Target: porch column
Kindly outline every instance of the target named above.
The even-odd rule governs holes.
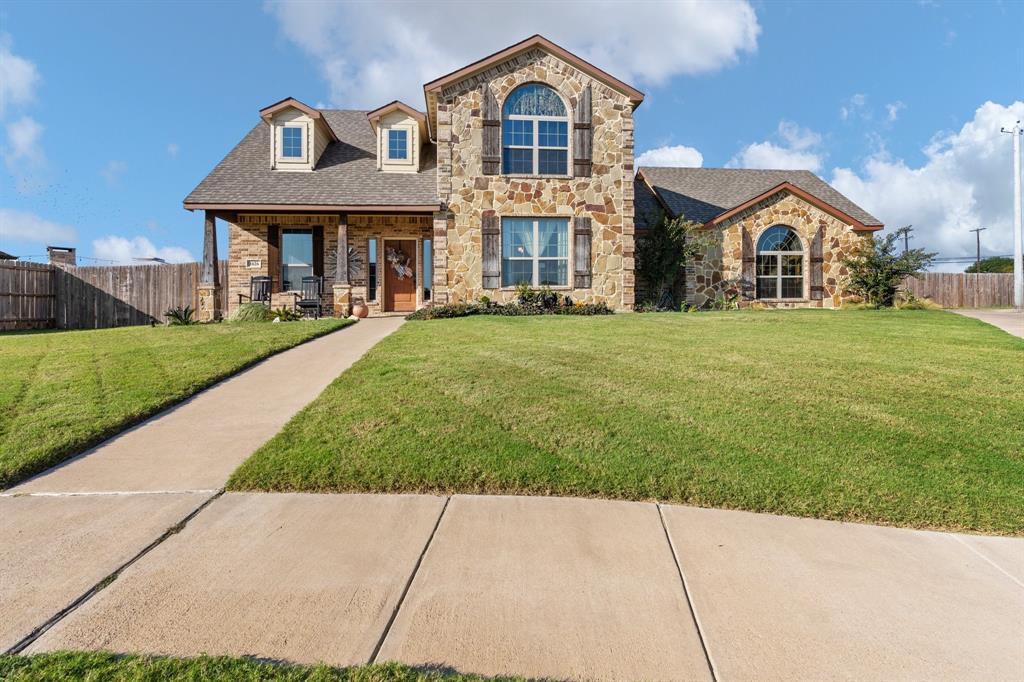
[[[215,215],[207,209],[204,213],[204,233],[203,258],[200,269],[200,279],[198,287],[198,308],[196,312],[197,318],[200,322],[211,322],[221,319],[222,314],[221,305],[221,288],[215,226]]]
[[[432,247],[433,251],[432,268],[433,273],[431,291],[431,300],[433,304],[442,305],[448,303],[448,283],[447,279],[448,255],[447,233],[450,213],[443,211],[433,213],[433,226]]]
[[[336,317],[346,317],[350,314],[351,302],[351,288],[348,258],[349,246],[348,242],[347,215],[341,215],[338,222],[335,282],[333,286],[334,310]]]

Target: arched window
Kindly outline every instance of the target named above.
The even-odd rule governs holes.
[[[800,240],[794,231],[784,226],[774,226],[767,229],[759,238],[757,244],[757,297],[769,299],[798,299],[803,297],[803,250]]]
[[[502,120],[503,148],[502,159],[503,175],[566,175],[568,171],[568,115],[565,105],[560,97],[552,88],[532,82],[519,87],[507,97],[502,110]]]

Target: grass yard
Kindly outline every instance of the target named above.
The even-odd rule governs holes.
[[[1013,534],[1024,534],[1024,342],[981,322],[940,311],[805,311],[643,314],[582,318],[542,317],[520,318],[482,317],[407,323],[350,369],[234,473],[228,488],[270,490],[543,494],[664,501],[832,519]]]
[[[348,320],[326,320],[284,324],[225,324],[170,327],[134,327],[98,330],[0,334],[0,365],[4,376],[0,386],[0,488],[7,487],[55,464],[271,354],[349,324]]]
[[[348,668],[289,666],[241,658],[219,657],[184,658],[123,656],[107,653],[58,652],[27,657],[0,655],[0,678],[9,682],[61,682],[72,679],[90,682],[194,682],[237,680],[276,682],[399,682],[480,681],[494,678],[449,674],[442,671],[422,671],[391,663]]]

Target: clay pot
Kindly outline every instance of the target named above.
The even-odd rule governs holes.
[[[369,310],[365,304],[361,303],[355,303],[352,308],[352,314],[359,318],[365,318],[368,316]]]

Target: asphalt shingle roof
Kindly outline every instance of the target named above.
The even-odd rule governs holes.
[[[339,141],[328,145],[312,173],[275,171],[270,168],[270,126],[261,120],[186,198],[184,203],[216,204],[347,205],[417,205],[438,204],[436,184],[436,153],[433,144],[424,144],[420,173],[384,173],[376,169],[376,141],[365,111],[347,110],[321,110]]]
[[[804,170],[774,170],[695,168],[643,167],[639,170],[674,215],[682,215],[691,220],[707,222],[719,215],[787,181],[868,226],[881,226],[881,222],[812,172]],[[638,188],[636,193],[637,221],[639,225],[641,197]]]

